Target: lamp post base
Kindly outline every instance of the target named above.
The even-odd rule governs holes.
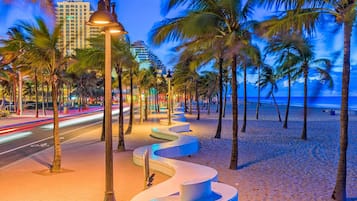
[[[105,192],[105,196],[104,201],[117,201],[115,199],[114,192]]]

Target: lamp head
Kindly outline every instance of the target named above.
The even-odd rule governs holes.
[[[114,26],[110,26],[106,28],[108,29],[110,33],[115,34],[126,34],[128,33],[125,29],[123,25],[119,22],[116,22]]]
[[[103,27],[112,26],[116,25],[115,20],[112,15],[106,8],[105,3],[103,0],[99,0],[98,3],[98,10],[96,11],[91,15],[87,24],[91,26],[96,26]]]
[[[168,73],[166,77],[169,79],[173,78],[172,77],[171,72],[172,71],[168,70]]]

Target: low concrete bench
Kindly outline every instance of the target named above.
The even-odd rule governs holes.
[[[212,201],[216,200],[227,201],[238,201],[238,194],[236,189],[223,183],[217,183],[217,172],[215,169],[205,166],[197,164],[176,160],[169,158],[190,155],[197,152],[199,148],[199,142],[197,138],[192,136],[179,135],[177,132],[185,132],[189,131],[189,123],[185,122],[179,122],[174,120],[172,126],[164,126],[156,128],[152,128],[151,136],[162,139],[170,140],[172,141],[136,148],[133,154],[133,162],[138,165],[143,165],[143,155],[147,149],[149,152],[149,160],[150,168],[171,176],[171,178],[163,182],[143,191],[135,196],[131,201],[169,201],[179,200],[184,201]],[[179,114],[176,116],[181,116],[184,114]]]
[[[189,201],[193,201],[206,199],[212,195],[211,182],[210,180],[206,179],[202,180],[199,180],[201,181],[195,180],[187,181],[181,184],[180,192],[180,196],[181,200]]]

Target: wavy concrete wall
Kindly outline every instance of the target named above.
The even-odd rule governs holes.
[[[152,136],[160,139],[171,140],[167,142],[140,147],[134,150],[133,155],[133,160],[135,164],[143,166],[144,160],[144,154],[147,149],[149,153],[149,162],[150,168],[172,177],[163,182],[143,191],[135,196],[131,201],[164,201],[173,200],[192,201],[196,200],[209,201],[217,200],[224,201],[238,201],[238,193],[235,188],[225,184],[217,182],[217,171],[207,166],[171,159],[175,157],[191,155],[199,151],[199,142],[196,137],[184,135],[179,133],[191,131],[189,122],[183,122],[184,118],[184,113],[175,113],[172,125],[168,126],[152,127]],[[167,125],[167,119],[159,122]]]

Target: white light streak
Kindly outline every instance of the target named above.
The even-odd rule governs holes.
[[[65,127],[82,123],[87,122],[92,120],[97,119],[103,118],[103,113],[99,113],[97,114],[91,115],[77,118],[73,119],[66,120],[59,123],[59,126],[60,128]],[[48,125],[41,126],[41,128],[46,129],[53,129],[53,124],[46,124]],[[117,109],[112,111],[112,115],[116,115],[119,114],[119,109]],[[124,108],[123,107],[123,112],[125,112],[129,111],[130,108],[128,107]]]
[[[22,132],[9,135],[4,136],[0,136],[0,144],[1,144],[15,140],[21,138],[25,137],[32,134],[32,132],[28,131],[26,132]]]

